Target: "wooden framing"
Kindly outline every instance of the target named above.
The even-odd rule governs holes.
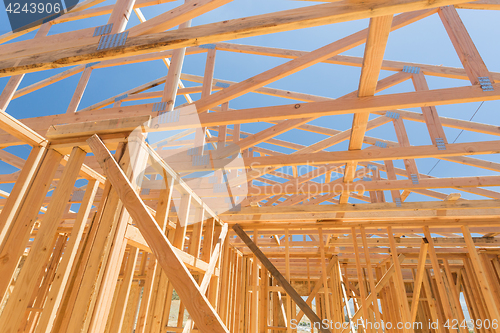
[[[115,4],[100,6],[101,0],[86,0],[61,16],[24,31],[0,35],[0,76],[7,83],[0,93],[0,161],[17,171],[0,174],[0,332],[48,333],[65,332],[94,333],[227,332],[258,333],[299,332],[298,328],[310,325],[311,332],[470,333],[500,332],[500,192],[500,163],[484,155],[500,154],[499,122],[483,123],[441,116],[439,106],[500,100],[500,72],[491,72],[461,17],[464,10],[500,10],[499,0],[365,0],[320,0],[324,4],[301,4],[298,8],[198,25],[194,19],[229,4],[233,0],[117,0]],[[459,68],[385,59],[392,32],[431,16],[438,18],[463,67]],[[358,20],[369,19],[368,27],[311,51],[304,51],[235,43],[231,40]],[[330,97],[276,88],[280,80],[318,65],[359,67],[360,73],[348,94]],[[131,89],[81,108],[99,70],[130,64],[140,65],[160,59],[166,73],[148,82],[133,82]],[[10,114],[15,101],[78,74],[62,113],[18,119]],[[281,58],[279,64],[239,82],[218,77],[223,52],[230,56]],[[52,34],[52,25],[99,17],[113,25],[110,34],[128,33],[125,45],[96,50],[100,37],[82,20],[84,29]],[[437,177],[423,173],[423,159],[442,161],[452,168],[466,165],[462,176]],[[236,107],[241,99],[265,94],[270,104]],[[27,76],[61,67],[60,72],[24,86]],[[473,140],[453,142],[449,128],[476,134]],[[200,75],[185,73],[189,57],[202,59]],[[147,20],[140,9],[161,4],[168,8]],[[350,116],[348,129],[337,129],[334,121],[340,116]],[[341,54],[363,45],[362,58]],[[435,90],[432,77],[449,78]],[[406,82],[412,89],[384,92]],[[34,39],[18,38],[33,30]],[[140,23],[131,26],[131,15],[138,17]],[[301,140],[308,132],[316,141]],[[318,126],[318,118],[332,120]],[[19,151],[28,147],[27,159]],[[372,135],[371,130],[392,135]],[[415,144],[416,135],[426,139]],[[292,133],[297,140],[283,139]],[[251,67],[251,61],[238,64]]]

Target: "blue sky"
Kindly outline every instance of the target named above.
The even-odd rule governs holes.
[[[438,16],[434,15],[391,33],[385,55],[385,59],[457,67],[461,64]],[[272,87],[336,98],[357,89],[361,68],[326,64],[319,64],[271,84]],[[80,109],[167,74],[167,69],[161,61],[152,62],[94,70],[80,105]],[[364,28],[368,27],[368,19],[243,39],[229,42],[311,51]],[[11,102],[6,112],[18,118],[64,113],[68,105],[80,75],[76,75]],[[462,19],[490,71],[500,72],[498,33],[499,12],[471,10],[458,10]],[[309,1],[270,0],[236,0],[231,3],[193,20],[193,26],[202,24],[317,4]],[[215,72],[215,78],[237,81],[243,80],[287,61],[283,59],[218,51]],[[482,175],[495,175],[490,171],[442,161],[432,170],[431,176],[444,177]],[[245,108],[293,103],[294,101],[256,94],[248,94],[230,102],[232,108]],[[441,116],[469,120],[481,103],[463,104],[437,107]],[[51,34],[107,24],[109,15],[52,26]],[[500,125],[500,121],[497,112],[500,102],[484,102],[473,121]],[[405,121],[411,145],[425,145],[431,142],[424,124]],[[324,117],[314,120],[313,124],[341,130],[351,127],[352,115]],[[281,139],[303,144],[311,144],[324,138],[324,136],[298,130],[294,130],[277,137]],[[203,75],[205,59],[205,54],[186,56],[183,73]],[[429,77],[427,79],[431,89],[470,85],[468,81]],[[67,69],[67,68],[27,74],[21,84],[21,88]],[[143,14],[149,19],[184,2],[183,0],[143,9]],[[396,140],[393,127],[391,123],[368,132],[370,136]],[[496,140],[496,137],[465,131],[456,142]],[[428,173],[436,163],[436,159],[423,159],[416,162],[421,173]],[[413,91],[412,83],[408,81],[383,92],[383,94]],[[0,2],[0,35],[9,31],[7,18]],[[242,124],[242,131],[254,132],[267,128],[270,124]],[[363,45],[343,53],[347,55],[362,56],[365,49]],[[446,127],[447,138],[451,143],[461,131]],[[10,152],[26,158],[28,148],[8,148]],[[10,173],[16,169],[0,163],[0,173]],[[329,150],[347,150],[347,142],[343,142]],[[409,201],[430,200],[426,197],[412,194]],[[480,157],[492,161],[500,162],[500,158],[496,155]],[[133,13],[128,27],[140,23]],[[17,40],[30,39],[35,35],[33,31]],[[0,78],[0,90],[7,84],[7,78]],[[291,150],[273,146],[274,150],[286,152]],[[473,195],[462,193],[465,198],[481,198]],[[381,78],[395,73],[382,71]],[[402,161],[395,161],[396,167],[403,167]],[[177,103],[184,103],[184,98],[179,98]],[[108,0],[99,6],[111,4]],[[186,86],[199,85],[185,82]],[[448,193],[457,190],[442,190]],[[263,143],[263,147],[272,147]],[[411,111],[420,112],[419,108]],[[157,90],[164,89],[160,85]]]

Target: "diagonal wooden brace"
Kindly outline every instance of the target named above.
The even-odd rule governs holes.
[[[319,323],[320,327],[320,332],[325,333],[330,333],[330,330],[326,328],[322,325],[322,321],[291,285],[272,263],[269,260],[265,255],[249,237],[239,225],[235,224],[232,228],[254,254],[260,261],[263,265],[273,276],[284,289],[286,292],[295,302],[310,320],[311,322],[315,323]]]
[[[201,293],[199,288],[189,271],[177,255],[172,245],[158,226],[146,207],[113,157],[98,136],[94,135],[87,141],[102,169],[129,213],[138,227],[165,273],[182,300],[187,310],[201,332],[229,333],[222,321],[205,296]]]

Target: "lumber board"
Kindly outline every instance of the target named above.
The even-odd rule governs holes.
[[[51,126],[46,133],[46,138],[53,140],[64,139],[70,137],[83,137],[87,136],[89,137],[95,134],[115,134],[121,132],[127,132],[129,133],[137,129],[142,129],[149,126],[151,116],[144,115],[144,116],[131,117],[114,119],[97,122],[84,122],[76,124],[56,126]]]
[[[437,0],[431,3],[421,0],[413,0],[381,1],[372,0],[361,2],[353,2],[345,0],[336,3],[313,6],[257,16],[250,18],[232,20],[189,28],[172,32],[166,32],[129,38],[124,46],[101,51],[97,51],[94,43],[83,46],[64,48],[64,43],[58,46],[58,50],[47,52],[37,58],[35,54],[22,54],[27,58],[16,65],[17,61],[6,59],[0,62],[0,76],[19,74],[47,69],[87,63],[97,58],[105,60],[128,56],[210,43],[239,38],[286,31],[299,28],[303,28],[392,14],[401,12],[422,10],[466,2],[466,0]],[[6,48],[0,48],[0,52]]]
[[[405,108],[421,107],[427,105],[444,105],[482,101],[500,100],[500,83],[494,83],[492,91],[484,91],[478,86],[474,86],[440,89],[358,98],[344,98],[340,100],[306,103],[299,103],[258,108],[239,109],[228,112],[203,113],[199,115],[200,125],[205,127],[248,123],[262,121],[272,121],[286,119],[295,119],[307,117],[320,117],[330,115],[350,114],[355,113],[384,111]],[[137,116],[151,114],[153,103],[132,106],[123,106],[101,110],[82,111],[75,115],[54,115],[51,124],[57,125],[78,118],[78,122],[102,120],[118,118],[124,113],[131,113]],[[162,125],[155,129],[149,131],[158,131],[193,128],[197,126],[181,115],[179,122]]]
[[[294,289],[287,280],[276,268],[248,236],[239,225],[235,224],[232,228],[250,249],[253,253],[285,290],[287,293],[294,301],[309,319],[314,323],[320,323],[321,328],[320,329],[321,332],[331,332],[328,329],[323,327],[321,319],[318,316],[311,308]]]
[[[120,168],[102,142],[96,135],[88,140],[93,152],[97,156],[106,175],[112,184],[129,213],[137,224],[159,263],[162,267],[176,290],[183,301],[188,311],[200,330],[204,330],[216,332],[228,332],[218,315],[200,290],[192,276],[174,251],[171,244],[159,228],[155,221],[138,195],[133,189],[130,183]]]
[[[477,0],[477,1],[455,5],[456,8],[467,9],[488,10],[500,10],[500,1],[498,0]]]
[[[322,152],[318,153],[283,155],[245,158],[245,168],[259,168],[283,166],[289,166],[305,164],[312,165],[322,165],[332,163],[345,163],[353,161],[362,162],[367,162],[375,160],[395,160],[425,158],[433,158],[451,156],[490,154],[495,154],[500,152],[500,148],[499,141],[483,141],[485,142],[458,143],[446,145],[446,150],[441,150],[434,146],[418,146],[391,148],[367,149],[355,151]],[[178,157],[169,164],[176,170],[189,171],[204,171],[226,167],[228,169],[240,167],[228,165],[222,158],[217,158],[217,152],[211,155],[213,164],[206,166],[195,166],[189,165],[190,160],[183,160],[183,157]],[[431,181],[430,178],[425,181]]]

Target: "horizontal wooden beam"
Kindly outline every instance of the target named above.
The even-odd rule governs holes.
[[[467,9],[489,10],[500,10],[500,0],[477,0],[477,1],[459,4],[455,5],[456,8]]]
[[[446,210],[475,209],[491,209],[500,210],[500,200],[464,200],[460,201],[438,201],[416,202],[403,202],[400,207],[394,203],[347,204],[329,205],[304,205],[281,207],[283,206],[263,207],[246,207],[237,212],[227,212],[220,215],[222,216],[255,215],[291,213],[330,213],[343,212],[347,213],[352,212],[399,211]]]
[[[272,230],[271,232],[281,231],[285,229],[296,229],[296,230],[317,228],[319,227],[328,228],[335,232],[345,231],[352,227],[363,227],[367,228],[371,227],[384,228],[389,226],[401,229],[401,232],[416,232],[426,225],[431,224],[436,228],[444,228],[444,229],[456,227],[458,223],[474,227],[480,227],[495,228],[495,234],[498,227],[498,218],[472,219],[466,218],[440,219],[435,217],[415,219],[415,220],[404,218],[389,220],[382,219],[378,220],[372,220],[366,216],[361,220],[332,219],[332,213],[324,214],[316,214],[304,214],[300,216],[289,214],[281,219],[276,215],[268,215],[257,218],[248,218],[247,220],[227,218],[223,220],[230,225],[235,224],[239,224],[243,229],[248,230],[258,229],[259,231]],[[304,234],[301,231],[300,235]]]
[[[179,249],[175,248],[174,249],[177,255],[183,262],[187,268],[194,270],[201,273],[205,273],[207,271],[209,264],[204,261],[193,256]],[[147,252],[152,253],[152,251],[144,238],[140,232],[138,228],[132,225],[128,225],[125,237],[127,239],[127,243],[142,250]],[[214,275],[218,276],[220,272],[216,269],[214,272]]]
[[[500,83],[495,83],[492,91],[484,91],[478,86],[471,86],[402,93],[359,98],[345,98],[337,100],[321,102],[301,103],[257,108],[234,110],[227,112],[205,113],[199,115],[200,124],[193,122],[191,116],[183,116],[182,112],[178,122],[165,124],[149,129],[149,131],[161,131],[179,129],[195,128],[200,126],[205,127],[267,121],[271,122],[276,120],[320,117],[324,116],[368,112],[373,112],[393,110],[401,108],[411,108],[429,105],[444,105],[495,100],[500,99]],[[115,107],[102,110],[81,111],[73,115],[59,115],[51,116],[52,125],[74,123],[76,119],[81,122],[121,118],[123,114],[146,115],[151,115],[154,103],[140,105]],[[34,117],[31,121],[36,121]]]
[[[484,92],[478,87],[462,87],[454,88],[367,97],[362,100],[354,98],[321,102],[304,103],[251,109],[233,110],[223,113],[200,114],[200,125],[209,127],[214,126],[248,123],[259,121],[267,121],[271,122],[284,119],[309,117],[309,115],[320,116],[361,112],[369,112],[384,113],[388,110],[406,107],[419,107],[427,105],[443,105],[476,101],[500,99],[500,92]],[[63,114],[22,119],[18,121],[29,127],[44,134],[51,125],[59,128],[58,124],[74,124],[80,122],[103,120],[121,118],[123,114],[150,115],[154,103],[140,105],[115,107],[101,110],[83,110],[73,114]],[[491,134],[500,135],[498,128],[491,125],[468,122],[462,120],[440,117],[441,122],[446,126],[463,129],[469,128],[474,131]],[[191,121],[183,120],[182,115],[179,121],[157,129],[159,130],[194,128],[198,126]],[[413,112],[402,110],[396,110],[403,118],[419,121],[424,121],[422,116]],[[0,146],[19,144],[19,142],[3,135]],[[151,83],[148,87],[163,83],[164,77]],[[500,84],[494,84],[496,91],[500,91]],[[336,133],[323,132],[327,135],[332,135]],[[309,125],[301,125],[305,129]],[[106,103],[111,103],[113,99]]]
[[[382,70],[395,71],[402,71],[405,66],[419,67],[422,73],[426,75],[451,78],[465,80],[469,79],[464,69],[455,67],[431,65],[420,63],[388,60],[382,61]],[[289,59],[294,59],[308,53],[308,51],[300,51],[298,50],[259,46],[255,45],[247,45],[221,42],[215,44],[217,50],[248,54],[277,57]],[[343,55],[337,55],[323,61],[325,63],[349,66],[362,67],[363,57],[359,57]],[[500,73],[496,72],[490,72],[496,82],[500,82]]]
[[[347,223],[360,223],[359,226],[371,225],[364,222],[368,221],[373,224],[382,225],[386,225],[398,222],[403,223],[413,221],[417,222],[427,221],[427,222],[436,220],[437,226],[448,221],[452,224],[455,221],[462,219],[482,221],[494,218],[499,215],[500,209],[468,209],[466,210],[447,210],[445,214],[435,210],[409,211],[361,212],[351,212],[347,213],[341,218],[336,219],[332,212],[310,213],[306,212],[300,213],[292,211],[287,213],[258,215],[258,219],[253,215],[225,215],[224,222],[232,224],[237,223],[241,224],[255,222],[263,223],[272,222],[284,222],[323,221],[334,221],[341,220]]]
[[[484,176],[480,177],[422,178],[416,183],[409,179],[391,180],[360,180],[355,182],[343,183],[341,178],[329,183],[306,182],[302,183],[292,182],[284,185],[280,183],[267,186],[249,186],[248,189],[232,188],[232,195],[236,196],[263,197],[269,197],[277,195],[294,195],[298,194],[302,195],[309,194],[304,200],[311,196],[326,195],[334,197],[345,190],[357,192],[371,191],[408,190],[420,190],[442,188],[447,188],[464,189],[489,186],[500,186],[500,176]],[[227,194],[214,191],[214,186],[208,182],[208,178],[203,178],[197,182],[193,181],[190,185],[197,188],[196,192],[207,204],[220,202]],[[158,190],[164,187],[161,181],[149,181],[145,180],[143,184],[143,188],[154,189]],[[498,192],[491,191],[491,193],[484,193],[484,194],[498,197]],[[157,192],[150,197],[157,196]]]
[[[463,237],[433,237],[434,246],[445,247],[466,246]],[[496,237],[473,237],[473,243],[480,247],[485,246],[489,246],[494,247],[500,245],[500,238]],[[421,239],[414,237],[396,237],[395,240],[397,246],[402,247],[411,247],[421,245]],[[352,238],[338,237],[330,240],[328,244],[330,246],[353,246]],[[306,247],[314,248],[320,244],[316,241],[293,241],[288,244],[291,248],[295,247],[299,248]],[[389,244],[388,238],[380,237],[367,237],[367,244],[373,246],[385,246]],[[278,245],[270,239],[263,239],[258,242],[263,247],[281,247]],[[232,244],[236,246],[244,245],[242,241],[235,240]],[[500,230],[500,226],[495,229]]]
[[[353,161],[360,162],[365,162],[385,160],[393,160],[448,157],[453,156],[471,155],[494,154],[500,153],[500,141],[486,141],[484,142],[456,143],[446,145],[446,150],[440,150],[434,145],[387,148],[381,148],[365,149],[357,151],[346,151],[324,152],[304,154],[281,155],[245,158],[245,167],[254,169],[272,167],[303,165],[321,165],[328,164],[345,163]],[[179,172],[205,171],[222,168],[231,169],[238,169],[242,167],[239,164],[235,166],[227,165],[228,162],[222,158],[217,158],[217,152],[211,155],[211,165],[192,166],[190,156],[183,156],[179,153],[178,156],[172,157],[172,153],[167,154],[160,151],[160,156],[171,158],[170,166],[175,170]]]
[[[50,126],[45,136],[50,139],[59,139],[73,137],[83,137],[87,136],[89,137],[96,133],[100,135],[105,134],[114,134],[120,132],[131,132],[138,128],[148,127],[152,116],[143,115],[145,116],[127,117],[95,122],[96,121],[78,123],[70,126],[71,129],[62,135],[58,133],[63,129]],[[54,131],[59,134],[54,135]]]
[[[71,45],[71,41],[60,43],[59,49],[41,54],[34,54],[24,53],[25,59],[19,62],[15,54],[11,54],[11,58],[4,58],[0,63],[0,76],[9,76],[23,73],[87,63],[97,59],[101,61],[123,57],[222,41],[317,26],[412,11],[434,8],[466,2],[468,0],[437,0],[430,3],[426,0],[400,0],[385,2],[374,0],[355,2],[346,0],[335,3],[319,5],[245,18],[226,21],[172,31],[129,38],[123,47],[117,47],[105,50],[96,50],[97,38],[86,46],[66,47],[64,45]],[[0,53],[4,53],[9,49],[2,47]]]
[[[319,117],[331,115],[335,115],[393,110],[403,108],[411,108],[429,105],[444,105],[484,101],[500,99],[500,83],[495,83],[492,91],[484,91],[478,86],[471,86],[402,93],[359,98],[344,98],[340,100],[308,103],[300,103],[268,107],[235,110],[231,112],[200,114],[200,126],[212,126],[238,124],[261,121],[275,121],[275,120]],[[178,124],[169,124],[164,127],[170,129],[185,128],[191,125],[183,121],[182,116]],[[144,107],[150,109],[149,105]]]

